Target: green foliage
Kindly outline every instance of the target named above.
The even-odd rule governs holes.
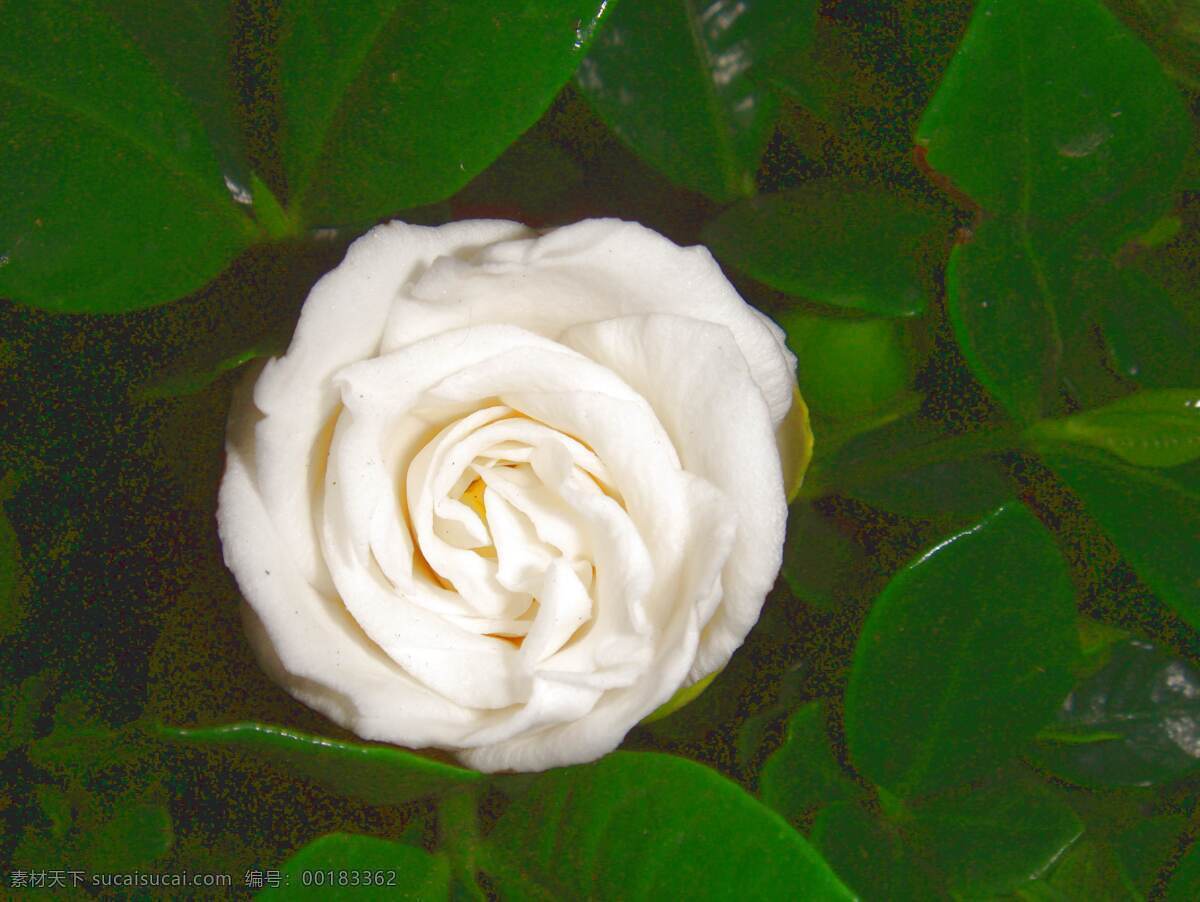
[[[903,839],[897,826],[883,818],[874,816],[860,805],[846,802],[837,802],[823,809],[815,822],[812,833],[813,842],[851,889],[865,899],[923,900],[945,898],[945,893],[939,892],[937,879]]]
[[[931,210],[898,195],[828,179],[734,204],[708,225],[704,237],[719,258],[779,291],[838,307],[849,308],[884,316],[913,316],[925,311],[932,288],[926,278],[925,259],[941,253],[949,226]]]
[[[1034,432],[1040,439],[1088,445],[1106,450],[1129,463],[1144,467],[1173,467],[1200,458],[1200,389],[1169,389],[1136,393],[1103,407],[1082,412],[1059,421],[1044,421],[1036,425]]]
[[[578,72],[577,83],[595,110],[636,152],[678,184],[700,191],[719,201],[754,194],[756,172],[773,123],[774,99],[753,77],[756,64],[793,39],[802,47],[810,38],[814,1],[764,0],[734,5],[717,0],[641,0],[620,4]]]
[[[1056,451],[1044,453],[1044,458],[1068,487],[1079,496],[1087,509],[1149,586],[1190,625],[1200,629],[1200,555],[1196,555],[1196,538],[1200,533],[1200,481],[1195,473],[1181,467],[1166,473],[1140,469],[1097,456]]]
[[[798,310],[789,310],[778,318],[786,333],[789,346],[797,356],[797,381],[813,416],[839,420],[855,419],[876,412],[902,393],[910,382],[910,355],[902,325],[888,319],[836,319],[806,314]]]
[[[1185,0],[885,0],[870,4],[729,0],[533,0],[509,6],[377,0],[349,16],[329,4],[57,0],[1,4],[0,295],[0,405],[0,567],[0,803],[9,827],[8,870],[82,865],[98,872],[283,870],[282,894],[379,896],[379,887],[304,884],[304,872],[398,872],[397,892],[416,898],[778,898],[1127,900],[1200,898],[1196,787],[1200,603],[1200,346],[1196,16]],[[813,420],[815,463],[790,513],[780,583],[744,646],[698,700],[626,738],[624,749],[595,763],[533,775],[483,775],[423,754],[348,740],[269,685],[246,649],[212,524],[230,370],[284,348],[302,297],[363,226],[391,214],[416,222],[499,215],[550,226],[597,214],[645,221],[681,244],[707,242],[745,295],[784,327]],[[227,726],[143,729],[157,721]]]
[[[1152,54],[1096,0],[989,0],[978,5],[968,31],[917,131],[917,141],[925,148],[926,160],[994,218],[982,224],[970,242],[954,251],[947,274],[951,320],[972,371],[1015,416],[1030,421],[1054,405],[1065,328],[1071,320],[1076,269],[1089,254],[1112,254],[1122,242],[1150,228],[1171,204],[1188,142],[1186,110]]]
[[[1003,219],[984,223],[970,243],[957,246],[950,257],[947,272],[949,314],[957,340],[972,371],[1014,417],[1032,421],[1054,404],[1062,355],[1062,340],[1050,285],[1020,225]]]
[[[211,28],[198,28],[190,14],[161,16],[144,4],[123,5],[119,20],[107,14],[107,3],[56,0],[37,4],[9,3],[0,12],[0,79],[5,89],[0,112],[7,136],[0,146],[0,170],[9,173],[0,192],[0,294],[57,311],[109,312],[131,310],[173,299],[200,287],[248,245],[267,236],[256,222],[248,188],[222,165],[205,121],[230,122],[225,116],[200,114],[221,101],[213,86],[225,83],[221,66],[210,52]]]
[[[1016,754],[1048,720],[1071,686],[1071,668],[1077,653],[1071,585],[1052,537],[1024,507],[1004,506],[975,526],[935,546],[895,576],[873,606],[858,643],[846,696],[846,734],[853,762],[869,779],[903,797],[973,778]]]
[[[578,64],[604,16],[606,4],[600,0],[536,0],[506,9],[484,2],[425,3],[414,0],[377,0],[349,15],[336,6],[304,0],[288,0],[283,5],[279,58],[283,111],[281,146],[287,176],[290,216],[308,225],[364,224],[404,208],[440,200],[464,185],[539,117]]]
[[[482,780],[480,773],[440,762],[389,746],[374,746],[337,741],[262,724],[248,723],[201,729],[158,728],[163,738],[189,744],[238,748],[327,786],[339,793],[380,805],[396,805]]]
[[[543,899],[615,897],[725,899],[737,896],[766,899],[853,899],[809,844],[780,818],[723,777],[684,759],[668,756],[617,752],[589,766],[550,771],[537,778],[500,818],[481,852],[481,866],[495,879],[502,897]]]
[[[846,774],[833,755],[825,730],[826,706],[819,702],[812,702],[798,709],[787,721],[783,744],[765,762],[759,777],[759,793],[763,802],[794,823],[798,823],[805,814],[829,803],[856,800],[864,793]]]
[[[1086,785],[1150,786],[1179,778],[1196,766],[1200,753],[1194,737],[1200,734],[1200,676],[1187,662],[1143,641],[1127,641],[1116,646],[1107,665],[1078,684],[1061,707],[1054,722],[1040,733],[1036,754],[1037,761],[1062,778]]]
[[[1067,803],[1045,787],[1011,784],[984,787],[970,792],[960,792],[924,804],[915,815],[911,830],[917,843],[945,879],[949,888],[959,896],[973,898],[1012,891],[1045,873],[1080,836],[1084,827]]]
[[[1035,264],[1053,252],[1061,253],[1066,239],[1102,250],[1114,250],[1118,243],[1149,228],[1170,206],[1188,140],[1187,118],[1180,95],[1167,80],[1156,58],[1096,0],[987,0],[977,5],[968,31],[924,116],[916,136],[931,167],[944,174],[988,212],[1011,219],[1023,243],[1034,245]]]
[[[395,899],[424,900],[445,898],[449,888],[449,868],[447,859],[408,845],[368,836],[334,833],[323,836],[304,847],[286,861],[280,870],[281,885],[258,893],[257,899],[370,899],[384,896]]]

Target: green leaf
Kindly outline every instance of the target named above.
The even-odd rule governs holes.
[[[821,857],[781,818],[719,774],[686,759],[651,753],[617,752],[589,765],[555,770],[539,775],[498,821],[481,851],[480,861],[502,897],[526,899],[600,898],[779,899],[852,899]]]
[[[813,414],[829,420],[844,421],[866,416],[893,401],[910,385],[912,363],[904,323],[886,319],[847,319],[818,316],[795,310],[786,310],[777,317],[787,336],[787,343],[798,358],[797,378],[801,393]]]
[[[1072,588],[1064,563],[1048,531],[1021,505],[1001,508],[976,525],[935,546],[895,576],[874,604],[856,648],[846,696],[845,715],[847,740],[854,763],[868,778],[903,797],[970,779],[1015,755],[1050,718],[1072,685],[1071,667],[1078,653]]]
[[[310,225],[364,223],[405,208],[442,200],[467,183],[538,119],[578,64],[608,6],[603,0],[531,0],[509,7],[473,0],[451,3],[427,3],[416,0],[373,0],[347,16],[345,9],[313,0],[288,0],[283,5],[279,54],[283,104],[282,151],[289,187],[289,208],[292,218]]]
[[[140,401],[154,401],[197,394],[207,388],[224,375],[254,360],[280,353],[283,349],[280,343],[266,338],[217,359],[199,359],[181,366],[143,386],[135,395]]]
[[[831,180],[809,182],[799,188],[738,202],[706,226],[702,237],[720,259],[777,290],[826,304],[886,316],[914,316],[925,311],[934,288],[927,264],[933,254],[941,255],[948,238],[950,223],[929,209],[896,194]]]
[[[281,886],[269,888],[255,895],[259,899],[377,899],[382,897],[412,900],[446,899],[449,888],[450,873],[448,859],[411,846],[374,837],[344,833],[330,833],[306,845],[287,860],[280,870]]]
[[[241,723],[211,728],[187,729],[159,727],[158,732],[163,738],[191,745],[240,748],[257,757],[276,763],[294,774],[314,780],[334,792],[378,805],[395,805],[444,792],[458,786],[482,780],[480,773],[429,759],[394,747],[360,744],[329,739],[256,723]]]
[[[1083,825],[1069,806],[1049,789],[1035,785],[996,785],[959,793],[951,797],[927,802],[916,811],[912,829],[914,842],[944,876],[951,890],[969,898],[1009,892],[1045,874],[1055,862],[1083,833]]]
[[[1168,474],[1132,467],[1084,450],[1077,451],[1043,450],[1043,459],[1083,502],[1086,509],[1151,589],[1194,628],[1200,628],[1200,556],[1195,552],[1200,535],[1200,479],[1179,467]]]
[[[862,789],[850,779],[833,755],[825,727],[826,716],[824,702],[812,702],[798,709],[787,721],[784,743],[764,763],[759,779],[759,794],[764,802],[795,825],[812,810],[831,802],[856,800],[863,795]]]
[[[1197,337],[1200,333],[1200,315],[1191,295],[1170,290],[1149,275],[1134,268],[1126,268],[1116,272],[1118,290],[1109,294],[1096,310],[1096,315],[1117,370],[1147,388],[1168,388],[1200,384],[1200,355],[1197,351]]]
[[[1041,421],[1030,431],[1040,439],[1088,445],[1106,450],[1129,463],[1144,467],[1173,467],[1200,458],[1200,389],[1165,389],[1135,393],[1103,407],[1082,412],[1060,420]]]
[[[204,56],[191,56],[193,22],[186,16],[163,14],[156,44],[166,55],[146,53],[97,0],[49,0],[39,4],[7,3],[0,10],[0,83],[4,88],[0,117],[5,123],[5,140],[0,146],[0,169],[14,175],[0,191],[0,294],[55,311],[115,312],[142,308],[189,293],[203,285],[243,249],[267,235],[251,217],[250,196],[224,172],[198,110],[205,98],[183,97],[178,90],[203,83]],[[175,68],[165,77],[156,64],[179,63],[167,47],[188,58],[185,77]],[[219,84],[224,73],[212,70],[206,81]]]
[[[1107,843],[1090,839],[1086,836],[1066,851],[1045,882],[1062,894],[1058,897],[1065,900],[1086,899],[1090,902],[1144,902],[1144,897],[1131,885],[1114,849]]]
[[[1053,404],[1057,385],[1057,372],[1062,356],[1062,344],[1052,289],[1026,231],[1006,219],[984,222],[971,242],[954,247],[947,269],[948,314],[958,343],[973,374],[1015,418],[1032,421]]]
[[[732,4],[719,0],[638,0],[620,5],[578,71],[577,83],[595,111],[642,158],[676,182],[721,202],[754,193],[756,171],[773,123],[775,108],[773,97],[752,79],[755,65],[789,39],[794,28],[800,41],[812,24],[812,1],[766,0]]]
[[[855,803],[839,802],[822,809],[813,826],[812,841],[847,885],[864,899],[925,901],[946,898],[935,879],[904,841],[895,825],[872,815]]]
[[[134,801],[117,807],[97,829],[88,831],[81,850],[82,859],[88,870],[96,872],[126,872],[140,868],[158,859],[169,850],[174,840],[171,818],[165,806],[145,801]]]
[[[851,597],[855,579],[869,564],[860,548],[842,533],[809,503],[797,502],[789,506],[787,528],[781,573],[792,595],[804,602],[825,608],[831,608]]]
[[[229,192],[248,191],[251,177],[242,151],[237,124],[237,106],[230,63],[232,31],[230,0],[203,0],[174,4],[164,4],[151,0],[96,0],[96,6],[116,21],[158,71],[193,107],[204,128],[223,174],[229,178]]]
[[[1133,883],[1144,896],[1150,897],[1160,872],[1173,856],[1188,822],[1185,816],[1176,813],[1146,818],[1120,834],[1117,840],[1118,856],[1128,880]]]
[[[1200,843],[1194,843],[1177,864],[1173,875],[1168,885],[1165,899],[1169,902],[1190,902],[1200,897]]]
[[[1112,8],[1127,21],[1130,27],[1136,30],[1156,52],[1167,70],[1173,77],[1194,90],[1200,88],[1200,11],[1191,0],[1113,0]]]
[[[1169,208],[1189,139],[1189,123],[1183,102],[1152,53],[1097,0],[985,0],[977,5],[968,30],[919,126],[916,137],[933,169],[945,174],[987,211],[1012,217],[1020,231],[1044,252],[1050,235],[1062,246],[1084,241],[1103,250],[1113,250],[1122,241],[1148,229]]]
[[[974,521],[1012,498],[1012,490],[995,465],[980,455],[990,449],[987,444],[961,447],[961,456],[943,430],[916,416],[909,416],[850,439],[834,456],[826,468],[841,492],[862,500],[881,510],[911,518],[941,521],[947,518]]]
[[[1187,662],[1143,641],[1126,641],[1112,649],[1110,660],[1102,669],[1080,682],[1062,705],[1055,721],[1040,733],[1035,753],[1036,760],[1060,777],[1086,785],[1123,786],[1146,786],[1169,782],[1194,769],[1200,758],[1200,714],[1200,676]]]

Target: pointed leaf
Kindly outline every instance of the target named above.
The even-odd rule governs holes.
[[[779,899],[853,899],[809,843],[773,812],[717,773],[685,759],[660,754],[617,752],[589,765],[549,771],[539,777],[504,813],[480,851],[483,869],[494,878],[501,897],[528,899],[600,898]]]
[[[1103,449],[1130,463],[1144,467],[1172,467],[1200,458],[1200,389],[1163,389],[1130,395],[1103,407],[1082,412],[1061,420],[1040,422],[1033,431],[1040,437],[1056,441],[1083,444]]]
[[[368,222],[404,208],[441,200],[463,186],[536,121],[578,65],[607,7],[605,0],[536,0],[508,6],[474,0],[432,4],[417,0],[372,0],[349,15],[340,6],[307,0],[290,0],[283,4],[279,53],[284,111],[282,150],[289,186],[291,216],[311,226]]]
[[[56,311],[110,312],[137,309],[184,295],[203,285],[243,249],[266,234],[250,217],[250,199],[241,186],[228,182],[196,107],[204,101],[179,94],[180,82],[155,67],[161,58],[148,55],[97,0],[48,0],[44,4],[9,3],[0,8],[0,83],[4,87],[0,115],[5,124],[5,139],[0,145],[0,170],[9,174],[0,190],[0,294]],[[182,49],[191,26],[187,18],[165,17]],[[196,56],[183,65],[191,71],[204,61]],[[207,79],[219,83],[223,73],[214,70]]]
[[[261,724],[242,723],[218,727],[195,729],[160,727],[158,733],[166,739],[192,745],[240,748],[255,756],[282,765],[291,773],[312,779],[334,792],[378,805],[395,805],[445,791],[454,787],[484,779],[480,773],[435,761],[395,747],[360,744],[328,739]]]
[[[621,4],[580,68],[576,81],[595,111],[643,158],[673,181],[721,201],[752,194],[758,164],[772,126],[775,106],[771,96],[752,78],[755,65],[797,30],[802,41],[805,30],[811,28],[811,4],[784,0],[754,0],[734,3],[727,0],[637,0]]]
[[[969,779],[1015,755],[1051,717],[1072,684],[1071,667],[1078,652],[1072,587],[1066,568],[1049,532],[1021,505],[1004,506],[973,527],[937,545],[894,577],[875,603],[857,644],[846,697],[846,734],[851,755],[859,770],[878,784],[904,797]]]

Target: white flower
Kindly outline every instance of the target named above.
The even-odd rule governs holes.
[[[378,227],[352,245],[343,263],[317,283],[306,302],[291,347],[234,398],[218,517],[224,555],[245,597],[248,631],[267,671],[294,696],[365,739],[450,750],[478,770],[536,770],[598,758],[679,689],[721,669],[755,622],[780,565],[786,515],[785,480],[776,433],[794,403],[794,362],[776,325],[742,301],[704,248],[681,248],[642,226],[613,220],[590,220],[540,235],[509,221],[468,221],[428,229],[396,222]]]

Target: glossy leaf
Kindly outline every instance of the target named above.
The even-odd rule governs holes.
[[[772,127],[775,108],[771,95],[753,78],[754,66],[788,39],[795,28],[801,41],[811,28],[812,3],[787,0],[638,0],[619,4],[609,23],[580,67],[576,81],[594,109],[636,153],[675,182],[722,202],[753,193],[760,159]]]
[[[240,748],[252,755],[285,767],[291,773],[312,779],[336,793],[380,805],[394,805],[443,792],[457,786],[478,781],[484,777],[477,772],[438,762],[395,747],[352,743],[313,736],[263,724],[244,723],[218,727],[195,729],[160,727],[159,732],[164,738],[191,745]]]
[[[348,16],[342,7],[308,0],[288,0],[283,5],[279,53],[283,108],[282,151],[289,187],[289,210],[293,218],[308,225],[366,223],[404,208],[442,200],[467,183],[537,119],[576,68],[609,5],[603,0],[534,0],[510,7],[472,0],[453,3],[425,3],[418,0],[374,0]]]
[[[1189,125],[1182,99],[1151,52],[1097,0],[985,0],[977,5],[968,30],[917,130],[917,142],[925,147],[928,162],[990,212],[1011,216],[1024,234],[1034,236],[1041,253],[1050,234],[1058,241],[1085,242],[1106,251],[1151,226],[1169,207],[1189,139]]]
[[[280,869],[281,886],[266,889],[255,896],[259,899],[374,899],[381,898],[415,900],[446,899],[449,888],[450,874],[448,859],[443,855],[433,855],[419,848],[371,836],[332,832],[306,845],[289,858]]]
[[[1015,755],[1051,716],[1072,685],[1071,667],[1078,652],[1072,587],[1063,561],[1049,533],[1023,506],[1004,506],[973,527],[937,545],[897,574],[876,601],[857,644],[847,691],[845,714],[847,740],[854,764],[871,780],[904,797],[969,779]]]
[[[1200,458],[1200,389],[1164,389],[1134,393],[1103,407],[1082,412],[1061,420],[1040,422],[1033,430],[1041,437],[1056,441],[1083,444],[1104,449],[1129,463],[1144,467],[1172,467]]]
[[[1016,785],[987,786],[922,804],[911,827],[915,842],[945,877],[950,889],[970,899],[1013,891],[1044,874],[1083,833],[1083,825],[1067,803],[1044,787]]]
[[[939,887],[939,882],[903,839],[897,825],[869,813],[856,803],[838,802],[822,809],[814,824],[811,836],[813,842],[848,886],[862,898],[868,900],[932,900],[948,898]]]
[[[202,286],[246,246],[268,235],[253,219],[250,194],[224,171],[197,110],[206,100],[180,95],[179,88],[223,79],[221,70],[202,74],[203,58],[190,56],[183,68],[193,74],[178,80],[155,67],[171,55],[148,55],[97,0],[50,0],[39,4],[9,3],[0,8],[0,82],[3,86],[0,117],[5,123],[5,140],[0,146],[0,169],[12,175],[0,191],[0,294],[55,311],[109,312],[136,309],[184,295]],[[187,16],[163,16],[157,46],[185,50],[194,25]]]
[[[783,819],[717,773],[686,759],[656,754],[617,752],[589,765],[549,771],[537,777],[503,814],[480,852],[481,867],[493,878],[501,897],[528,899],[598,898],[666,898],[853,899],[822,859]]]
[[[930,210],[899,195],[834,181],[817,181],[778,194],[764,195],[731,206],[705,228],[704,239],[719,259],[779,291],[833,306],[855,309],[883,316],[913,316],[925,311],[934,285],[923,264],[947,244],[950,223]]]
[[[1077,685],[1060,708],[1055,721],[1040,733],[1035,758],[1057,775],[1084,785],[1147,786],[1171,781],[1194,769],[1200,760],[1200,674],[1185,661],[1143,641],[1127,641],[1115,647],[1106,666]]]
[[[1137,468],[1082,450],[1078,451],[1043,450],[1043,459],[1082,500],[1088,513],[1096,520],[1140,576],[1162,599],[1193,627],[1200,628],[1200,555],[1196,554],[1200,536],[1200,478],[1183,467],[1165,473]]]
[[[947,272],[948,310],[955,336],[974,375],[1015,418],[1033,421],[1053,403],[1062,351],[1062,343],[1052,290],[1044,274],[1043,265],[1023,227],[1005,220],[984,223],[969,243],[957,246],[951,254]]]
[[[852,781],[835,758],[825,728],[825,705],[820,702],[811,702],[798,709],[787,721],[784,742],[765,762],[759,777],[759,794],[763,802],[795,824],[811,811],[830,802],[855,800],[863,794],[859,786]]]
[[[884,319],[845,319],[817,316],[789,309],[777,318],[787,334],[788,345],[798,357],[797,378],[801,392],[813,413],[828,420],[844,421],[866,416],[897,398],[911,383],[911,357],[903,324]]]

